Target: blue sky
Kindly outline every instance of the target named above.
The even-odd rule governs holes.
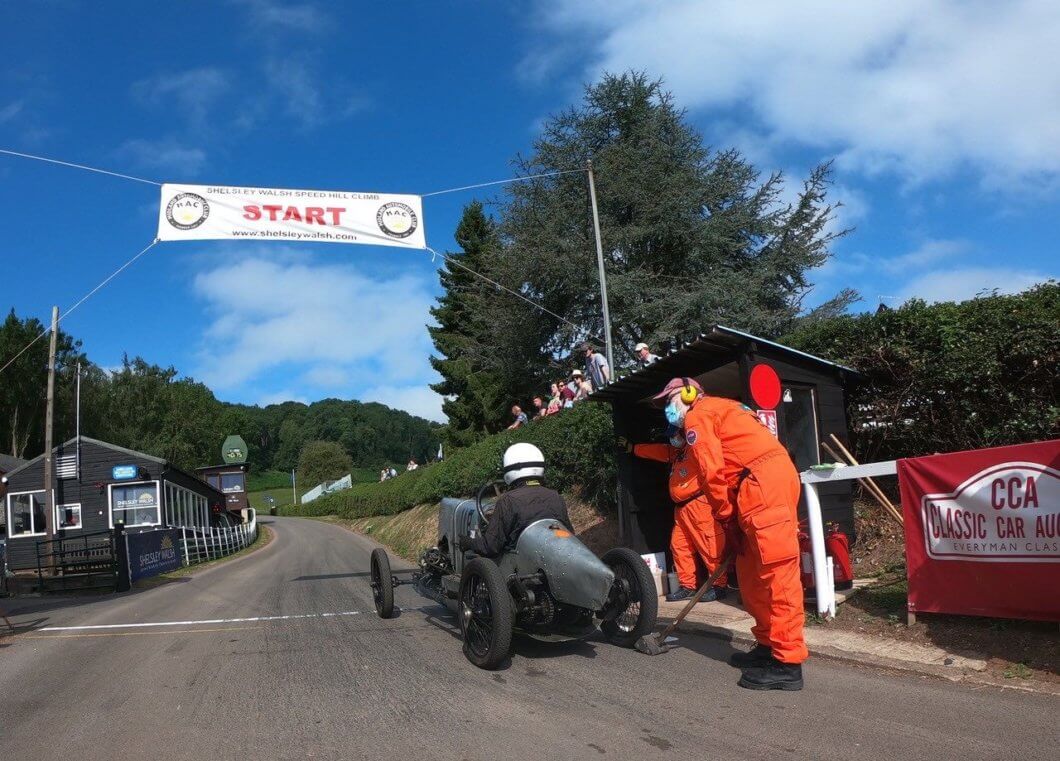
[[[763,170],[783,169],[795,183],[817,161],[835,159],[839,224],[857,229],[835,247],[835,259],[815,274],[817,301],[848,285],[862,292],[861,310],[910,298],[964,299],[987,287],[1011,292],[1060,274],[1055,242],[1060,234],[1060,7],[1054,2],[742,2],[547,0],[495,4],[469,1],[350,4],[256,0],[157,4],[54,1],[0,7],[0,147],[84,163],[159,181],[418,193],[508,177],[513,155],[528,151],[543,119],[578,100],[581,86],[604,70],[643,69],[666,80],[691,121],[714,147],[737,146]],[[438,292],[437,264],[427,253],[366,246],[167,242],[157,246],[71,316],[65,326],[101,366],[117,366],[124,351],[207,381],[221,399],[253,403],[338,397],[375,400],[440,420],[440,400],[429,389],[427,310]],[[153,239],[158,199],[156,187],[0,155],[0,250],[6,307],[46,320],[51,305],[68,306]],[[475,192],[428,197],[423,208],[428,242],[449,249],[461,208]]]

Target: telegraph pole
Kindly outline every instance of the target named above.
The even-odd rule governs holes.
[[[616,371],[613,354],[611,325],[609,311],[605,271],[595,186],[594,173],[591,160],[586,160],[594,228],[598,268],[600,284],[606,350],[606,357],[609,373],[612,380],[616,378]]]
[[[55,532],[55,509],[53,484],[55,467],[53,447],[53,428],[56,354],[57,346],[57,330],[59,314],[58,306],[53,306],[52,315],[48,370],[46,412],[44,475],[45,499],[45,520],[47,540],[53,540]]]

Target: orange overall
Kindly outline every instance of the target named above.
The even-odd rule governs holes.
[[[758,642],[769,647],[779,662],[798,665],[808,657],[803,634],[804,614],[797,533],[797,508],[800,492],[800,479],[786,450],[750,410],[738,402],[723,398],[703,396],[694,401],[683,422],[690,458],[696,460],[704,492],[710,504],[714,518],[724,524],[734,519],[746,538],[744,551],[737,555],[736,564],[742,601],[756,622],[752,630]]]
[[[720,524],[714,520],[709,502],[703,493],[698,465],[693,458],[687,456],[685,448],[677,448],[667,444],[636,444],[633,450],[634,455],[642,458],[671,464],[669,484],[670,496],[675,505],[674,520],[670,549],[681,587],[698,589],[695,555],[699,554],[710,574],[718,567],[724,548],[724,532]],[[727,586],[727,577],[724,573],[714,584],[720,587]]]

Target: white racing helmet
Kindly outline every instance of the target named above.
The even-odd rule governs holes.
[[[529,443],[517,443],[508,447],[503,456],[502,460],[504,481],[508,485],[522,479],[533,477],[542,477],[544,473],[544,456],[539,448]]]

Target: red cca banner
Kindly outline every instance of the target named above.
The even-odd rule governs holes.
[[[1060,621],[1060,440],[899,460],[898,471],[904,517],[909,587],[908,602],[910,612],[931,612]]]

